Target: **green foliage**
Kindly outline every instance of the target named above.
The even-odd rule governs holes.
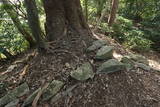
[[[10,53],[15,54],[19,53],[27,49],[28,45],[27,41],[24,40],[23,36],[20,35],[15,27],[11,21],[11,20],[9,21],[5,21],[1,22],[0,29],[0,47],[7,49]],[[0,53],[2,53],[3,50],[2,49]]]
[[[133,27],[133,22],[131,20],[124,18],[120,16],[117,18],[117,22],[113,25],[113,30],[114,32],[112,36],[125,46],[127,48],[138,51],[146,51],[150,50],[150,49],[152,42],[151,40],[144,38],[146,37],[145,33],[141,30],[135,27]]]
[[[160,41],[160,22],[160,1],[158,0],[122,0],[120,3],[121,7],[119,13],[120,14],[124,17],[129,19],[133,20],[135,24],[139,24],[138,30],[139,30],[143,31],[144,35],[145,38],[150,40],[151,42],[152,40],[151,48],[160,51],[160,45],[159,47]],[[135,26],[134,24],[133,26]]]
[[[151,40],[144,38],[144,33],[142,31],[138,30],[132,30],[128,32],[128,35],[126,35],[126,39],[124,43],[123,42],[124,46],[125,46],[130,49],[138,51],[146,51],[150,50],[152,42]]]
[[[97,20],[100,16],[102,12],[106,5],[106,2],[108,2],[108,10],[109,12],[109,7],[110,5],[109,4],[110,0],[88,0],[88,9],[89,17],[88,15],[89,23],[95,25],[96,25]],[[84,1],[86,0],[81,0],[82,8],[83,8],[83,12],[85,12],[85,2]]]
[[[102,23],[101,22],[99,26],[98,26],[102,33],[108,32],[112,32],[112,31],[111,27],[110,29],[107,23],[103,22]]]

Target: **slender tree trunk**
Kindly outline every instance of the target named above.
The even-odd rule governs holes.
[[[38,49],[45,48],[45,44],[42,36],[42,31],[40,25],[38,14],[38,11],[35,0],[25,0],[25,2],[27,13],[29,26],[31,29],[31,31],[36,41],[36,43],[38,47]]]
[[[108,25],[110,26],[114,23],[116,16],[116,15],[118,8],[119,0],[112,0],[111,12],[108,20]]]
[[[17,28],[19,32],[23,35],[25,39],[29,42],[30,46],[31,47],[35,46],[35,42],[33,38],[29,32],[23,27],[17,15],[13,10],[13,8],[11,4],[6,0],[2,0],[4,7],[5,10],[11,18],[14,24]]]
[[[88,0],[85,0],[85,14],[86,20],[88,23]]]
[[[108,8],[107,4],[108,2],[107,0],[104,11],[102,13],[101,17],[98,19],[97,24],[95,27],[94,31],[97,31],[98,29],[98,27],[104,18],[107,13]]]
[[[97,14],[98,20],[100,18],[102,14],[101,14],[103,10],[103,8],[105,4],[105,2],[108,0],[98,0],[96,1],[97,5]]]

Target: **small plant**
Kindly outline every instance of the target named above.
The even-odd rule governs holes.
[[[116,23],[113,26],[113,31],[114,31],[113,35],[111,35],[112,37],[116,39],[127,48],[138,51],[146,51],[150,50],[151,46],[152,43],[154,43],[150,40],[146,38],[148,36],[144,33],[145,32],[133,26],[133,22],[130,20],[123,17],[119,16],[117,19]]]
[[[18,31],[15,27],[11,22],[3,21],[5,22],[1,22],[0,29],[1,27],[0,32],[0,48],[4,48],[8,50],[9,52],[13,54],[13,55],[21,52],[27,49],[29,45],[28,44],[26,40],[20,35]],[[4,52],[1,52],[4,50],[0,50],[0,54]]]

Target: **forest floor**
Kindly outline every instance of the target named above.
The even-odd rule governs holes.
[[[31,50],[19,56],[15,60],[4,62],[0,62],[0,83],[1,87],[0,92],[0,97],[4,96],[8,91],[13,89],[21,84],[25,82],[29,85],[30,93],[20,98],[20,101],[17,107],[21,107],[21,105],[27,96],[40,87],[44,85],[47,81],[54,80],[59,80],[64,82],[65,84],[59,93],[62,92],[70,87],[75,86],[73,90],[70,93],[55,101],[52,100],[44,102],[39,99],[38,106],[36,107],[96,107],[160,107],[160,72],[154,71],[146,71],[139,68],[134,69],[127,71],[116,72],[112,74],[100,74],[96,75],[93,79],[90,79],[84,82],[79,82],[69,77],[69,69],[64,66],[60,67],[62,70],[62,72],[53,72],[54,67],[52,66],[55,63],[52,58],[52,55],[43,56],[38,54],[36,50]],[[118,43],[112,39],[101,34],[97,34],[96,36],[100,39],[106,40],[110,45],[115,47],[114,57],[118,59],[122,56],[126,55],[129,53],[135,53],[125,49]],[[160,70],[160,54],[155,52],[149,52],[147,53],[143,53],[144,56],[147,57],[150,62],[150,66]],[[12,71],[13,72],[5,72],[9,67],[16,65]],[[94,52],[89,55],[90,61],[95,54]],[[99,62],[94,61],[95,70],[99,63]]]

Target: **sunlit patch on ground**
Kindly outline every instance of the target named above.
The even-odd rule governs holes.
[[[156,62],[158,61],[151,60],[147,60],[149,61],[149,65],[155,69],[158,70],[160,70],[160,63]]]
[[[120,54],[116,52],[113,52],[113,57],[120,61],[123,56],[123,55]]]

